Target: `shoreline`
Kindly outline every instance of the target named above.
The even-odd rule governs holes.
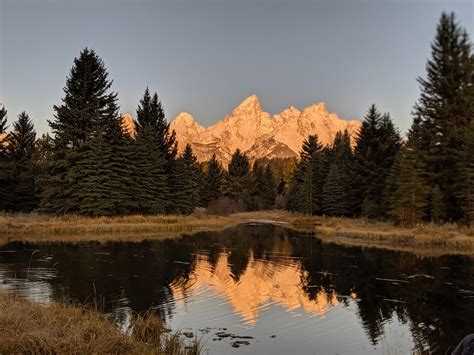
[[[129,328],[126,332],[120,331],[119,327],[106,315],[95,309],[82,305],[54,301],[46,304],[24,299],[19,296],[6,292],[0,292],[0,353],[70,353],[85,354],[108,353],[149,354],[163,355],[172,353],[178,355],[200,355],[202,346],[197,338],[189,339],[179,332],[168,332],[162,320],[156,315],[150,312],[140,315],[134,315]]]
[[[119,241],[138,242],[149,239],[163,239],[177,237],[202,231],[217,231],[243,223],[270,223],[293,229],[300,232],[312,232],[323,241],[342,245],[379,248],[400,251],[407,251],[424,255],[465,254],[474,254],[474,228],[468,226],[423,224],[412,227],[400,227],[388,222],[381,222],[339,217],[331,217],[311,216],[278,210],[236,213],[228,216],[218,216],[196,213],[188,216],[174,215],[103,217],[63,216],[59,217],[35,214],[0,215],[0,246],[13,242],[43,243],[60,242],[70,242],[74,243]]]

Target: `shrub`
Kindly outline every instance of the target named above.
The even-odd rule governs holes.
[[[243,211],[244,209],[237,201],[227,198],[219,198],[219,199],[209,202],[207,209],[207,213],[213,215],[219,215],[224,216]]]

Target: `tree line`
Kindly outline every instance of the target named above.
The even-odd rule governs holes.
[[[421,220],[442,221],[474,220],[474,56],[467,32],[457,22],[454,15],[443,13],[432,46],[432,56],[428,61],[426,78],[419,78],[421,95],[413,110],[413,123],[404,141],[387,113],[382,113],[372,104],[353,143],[347,131],[337,133],[331,146],[323,146],[316,135],[309,136],[304,143],[297,163],[290,159],[257,160],[252,164],[243,152],[236,150],[226,170],[215,157],[203,164],[198,163],[189,144],[179,155],[175,133],[171,131],[158,95],[146,89],[138,104],[134,132],[124,131],[117,98],[103,60],[92,50],[85,48],[75,60],[67,79],[61,104],[54,106],[55,118],[48,122],[52,133],[37,138],[32,121],[25,112],[21,113],[8,134],[5,106],[0,111],[0,210],[16,212],[39,211],[54,214],[113,215],[170,213],[189,214],[197,207],[207,207],[216,211],[233,211],[266,209],[276,207],[315,215],[358,216],[380,219],[391,218],[403,224],[412,224]]]
[[[0,177],[0,210],[16,212],[27,212],[35,210],[53,214],[111,215],[168,213],[189,214],[199,206],[207,207],[213,201],[228,199],[219,207],[229,208],[229,202],[234,210],[272,209],[275,198],[276,186],[270,165],[255,162],[252,167],[247,157],[237,149],[226,171],[214,155],[207,164],[199,164],[189,145],[178,155],[176,136],[170,129],[157,94],[151,95],[148,87],[138,105],[135,122],[136,130],[131,133],[123,129],[117,101],[117,94],[111,90],[112,84],[103,61],[93,50],[85,48],[76,59],[67,79],[61,105],[54,106],[55,116],[49,123],[53,135],[44,135],[38,139],[31,119],[25,112],[21,113],[9,134],[5,135],[7,127],[5,106],[0,112],[1,154]]]
[[[425,78],[418,78],[421,90],[421,95],[413,110],[414,119],[405,142],[387,114],[381,114],[374,104],[368,110],[352,149],[347,132],[337,134],[332,147],[322,147],[316,135],[309,137],[304,143],[288,193],[286,207],[290,210],[319,215],[350,216],[362,216],[381,219],[391,218],[402,224],[412,224],[422,220],[433,221],[474,221],[474,59],[471,43],[465,29],[460,26],[453,14],[443,13],[437,28],[437,33],[431,47],[432,55],[426,66],[427,73]]]

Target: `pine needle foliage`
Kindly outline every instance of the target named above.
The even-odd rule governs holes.
[[[215,201],[219,199],[222,195],[222,186],[224,175],[223,169],[215,154],[213,154],[207,166],[207,170],[205,173],[203,187],[201,195],[202,197],[202,205],[206,207],[211,201]]]
[[[426,76],[418,78],[421,91],[420,97],[414,108],[415,118],[410,133],[410,138],[416,143],[416,147],[425,163],[428,173],[428,181],[431,188],[438,186],[442,192],[447,218],[452,221],[459,220],[467,212],[463,206],[463,198],[459,193],[458,179],[461,174],[463,152],[467,143],[465,133],[474,117],[474,57],[470,40],[466,30],[459,25],[454,14],[443,13],[437,26],[435,38],[431,45],[431,58],[427,60],[426,71]]]
[[[352,178],[351,173],[353,158],[349,135],[346,129],[343,133],[339,132],[336,134],[332,149],[333,156],[329,172],[323,187],[323,205],[324,213],[331,216],[351,216],[350,191]]]
[[[391,177],[394,183],[393,193],[390,197],[390,210],[389,214],[402,225],[412,225],[420,222],[424,214],[424,208],[426,207],[429,190],[427,187],[425,177],[425,170],[423,165],[420,161],[413,147],[405,146],[400,151],[396,161],[392,168]]]
[[[38,171],[34,159],[36,148],[36,134],[33,123],[26,112],[19,113],[17,121],[13,123],[13,129],[9,134],[6,140],[6,147],[7,161],[9,162],[11,183],[10,185],[12,189],[10,193],[11,202],[10,207],[12,211],[19,212],[28,212],[32,211],[38,207],[39,200],[37,195],[36,182]]]

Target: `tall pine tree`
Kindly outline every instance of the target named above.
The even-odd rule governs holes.
[[[317,135],[311,135],[304,141],[300,155],[300,159],[294,172],[288,193],[287,204],[287,209],[301,212],[309,214],[322,214],[322,203],[323,187],[326,176],[326,168],[327,156],[326,151],[318,140]]]
[[[207,166],[207,170],[205,173],[205,179],[202,191],[202,205],[206,207],[211,201],[214,201],[220,198],[222,194],[222,185],[224,174],[222,167],[215,154],[213,154]]]
[[[148,88],[147,88],[142,99],[141,99],[137,110],[136,131],[136,139],[134,143],[134,158],[132,164],[134,178],[132,187],[138,206],[137,212],[144,213],[162,213],[167,211],[170,207],[170,199],[168,175],[166,170],[167,166],[166,155],[170,154],[162,137],[166,137],[163,132],[164,113],[160,102],[156,93],[151,98]]]
[[[197,162],[197,158],[194,154],[190,145],[188,143],[185,148],[181,157],[183,159],[184,165],[188,172],[189,180],[192,187],[190,196],[193,205],[193,209],[200,205],[200,195],[202,180],[202,169],[201,165]]]
[[[7,110],[3,105],[0,111],[0,211],[11,210],[13,198],[12,193],[12,185],[13,181],[11,173],[12,169],[7,154]]]
[[[377,218],[384,217],[388,211],[386,209],[387,203],[384,199],[384,192],[386,181],[401,145],[401,139],[388,114],[382,115],[377,109],[375,105],[372,105],[365,117],[360,130],[356,138],[356,145],[354,153],[354,165],[352,179],[352,198],[351,196],[352,210],[357,214],[361,214],[371,218]]]
[[[251,183],[249,187],[250,191],[250,197],[248,203],[246,207],[247,210],[261,210],[266,208],[266,201],[264,200],[265,180],[265,172],[264,168],[260,162],[255,161],[252,168],[251,177]]]
[[[338,132],[335,137],[332,149],[333,158],[328,175],[323,188],[323,207],[325,214],[333,216],[347,216],[351,214],[350,194],[351,182],[351,173],[353,156],[348,132],[345,129],[344,133]]]
[[[424,214],[424,209],[427,204],[427,200],[429,192],[426,184],[425,175],[425,170],[423,164],[419,159],[413,147],[409,146],[405,146],[400,150],[395,163],[393,164],[389,181],[393,181],[393,187],[390,188],[392,191],[389,202],[390,206],[389,214],[403,225],[411,225],[420,221]]]
[[[417,78],[421,88],[421,96],[414,109],[415,118],[410,133],[427,167],[429,182],[432,188],[438,185],[443,195],[448,219],[457,220],[463,216],[462,199],[457,192],[459,188],[457,183],[461,167],[460,163],[466,142],[464,133],[474,116],[474,59],[468,33],[457,23],[454,13],[449,14],[443,13],[437,28],[436,36],[431,46],[432,56],[428,61],[426,67],[426,78]]]
[[[457,185],[459,187],[458,194],[464,214],[468,223],[472,226],[474,226],[474,121],[473,119],[465,133],[465,141],[464,150],[461,156],[461,161],[459,162],[460,172],[459,181]]]
[[[186,214],[192,213],[199,202],[198,197],[199,185],[198,187],[199,171],[200,167],[195,156],[194,156],[190,145],[187,145],[183,153],[175,162],[173,166],[173,175],[174,183],[171,188],[171,190],[173,197],[173,202],[170,210],[175,213]]]
[[[11,171],[11,176],[13,180],[13,189],[12,210],[17,211],[29,212],[38,207],[38,197],[36,193],[36,188],[37,168],[34,159],[35,153],[36,133],[33,124],[27,113],[23,112],[19,114],[17,121],[13,123],[13,129],[8,136],[7,141],[7,159],[10,163]]]
[[[250,165],[248,157],[238,149],[237,149],[232,156],[228,168],[223,185],[223,195],[239,203],[241,207],[245,208],[248,205],[250,197],[250,172]]]
[[[434,186],[436,187],[430,189],[429,200],[429,207],[427,215],[430,217],[432,222],[439,223],[446,219],[446,214],[445,205],[443,199],[443,195],[438,185]]]
[[[53,150],[47,165],[47,181],[42,194],[42,209],[48,212],[58,214],[87,211],[86,214],[99,214],[106,209],[108,214],[126,213],[128,208],[124,207],[132,200],[127,194],[130,177],[123,173],[127,163],[122,147],[127,143],[121,127],[121,119],[118,113],[117,94],[111,91],[112,81],[108,79],[108,74],[104,63],[93,50],[85,48],[75,60],[64,89],[64,97],[60,106],[53,106],[56,112],[54,120],[49,122],[53,132]],[[89,201],[105,188],[108,188],[108,194],[101,192],[101,196],[109,196],[96,203],[100,205],[95,212],[89,209]],[[110,167],[103,171],[104,175],[99,180],[90,173],[98,165],[97,157],[101,157],[101,163]],[[103,179],[116,179],[119,175],[120,179],[109,185],[99,186]],[[118,192],[112,190],[118,188]]]
[[[141,101],[137,113],[137,117],[136,124],[138,135],[140,131],[148,131],[152,128],[154,139],[154,145],[156,145],[157,154],[161,154],[165,161],[163,168],[166,179],[166,188],[159,188],[161,196],[165,202],[163,207],[166,213],[173,211],[172,201],[176,200],[175,196],[172,191],[176,191],[175,185],[179,183],[174,175],[176,170],[181,168],[173,166],[177,160],[177,145],[175,132],[170,130],[170,125],[166,118],[162,104],[156,92],[152,96],[147,88]],[[161,180],[157,185],[162,186]]]
[[[270,209],[274,207],[275,203],[277,188],[273,171],[270,165],[271,164],[267,164],[264,171],[264,185],[262,194],[264,203],[264,209]]]

